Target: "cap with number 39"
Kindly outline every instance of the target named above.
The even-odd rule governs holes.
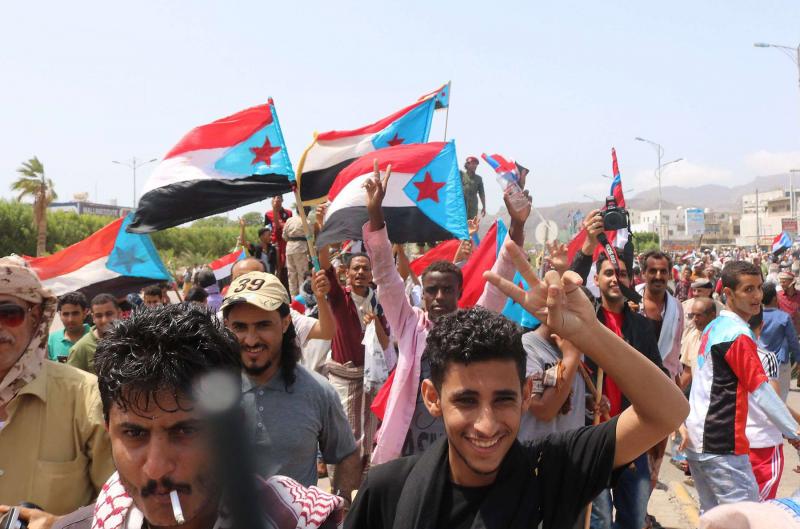
[[[229,287],[221,307],[223,310],[235,304],[247,303],[263,310],[270,311],[276,310],[283,304],[290,305],[289,296],[284,286],[275,275],[263,272],[250,272],[235,279]]]

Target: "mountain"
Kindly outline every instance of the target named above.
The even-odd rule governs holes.
[[[673,209],[679,206],[707,208],[718,211],[740,211],[742,195],[753,193],[757,190],[763,192],[789,186],[790,173],[784,173],[758,177],[748,183],[735,186],[726,186],[715,184],[706,184],[694,187],[662,186],[662,209]],[[535,207],[526,226],[526,241],[534,242],[534,230],[541,221],[541,217],[555,221],[562,231],[560,239],[565,241],[568,236],[566,232],[571,217],[578,209],[585,215],[601,204],[585,201],[573,201],[550,206]],[[649,210],[658,208],[658,188],[653,188],[633,195],[627,198],[627,204],[630,209]],[[494,215],[488,215],[481,225],[484,230],[500,215],[508,223],[508,216],[504,206]],[[800,190],[800,179],[793,184]]]

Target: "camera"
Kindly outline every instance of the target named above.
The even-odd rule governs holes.
[[[613,231],[628,228],[629,226],[629,220],[628,213],[623,207],[618,207],[616,200],[613,196],[608,196],[606,199],[606,205],[602,213],[604,231]]]
[[[12,507],[0,520],[0,529],[27,529],[27,523],[19,519],[19,509],[16,507]]]

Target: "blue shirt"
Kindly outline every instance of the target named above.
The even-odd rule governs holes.
[[[775,354],[780,363],[785,363],[792,362],[800,360],[800,345],[797,334],[790,316],[785,312],[777,308],[764,308],[763,317],[763,326],[759,340],[761,347]]]
[[[65,334],[65,328],[52,333],[49,335],[47,352],[49,360],[57,361],[59,357],[68,358],[70,348],[76,343],[68,339]],[[83,335],[90,331],[90,326],[87,324],[83,324]]]

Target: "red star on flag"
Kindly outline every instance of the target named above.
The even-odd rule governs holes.
[[[250,165],[255,165],[259,162],[263,162],[267,165],[271,165],[271,157],[282,148],[279,146],[273,147],[268,137],[266,137],[264,144],[260,147],[251,147],[249,150],[253,153],[254,157]]]
[[[414,182],[414,184],[418,190],[418,194],[417,203],[425,199],[430,199],[437,203],[439,202],[438,191],[447,184],[444,182],[437,182],[433,181],[430,172],[426,171],[423,182]]]
[[[398,145],[402,144],[404,142],[404,138],[399,138],[397,133],[396,132],[394,136],[391,140],[387,140],[387,144],[392,147]]]

